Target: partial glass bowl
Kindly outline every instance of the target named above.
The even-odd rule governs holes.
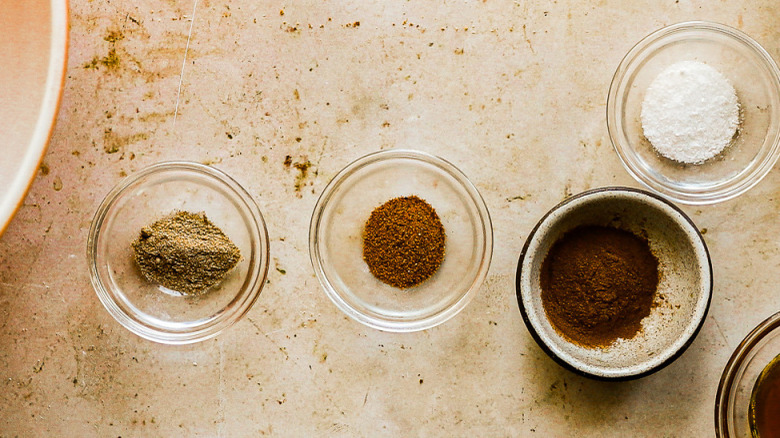
[[[407,332],[428,329],[444,322],[460,312],[474,296],[487,274],[491,260],[493,240],[491,220],[484,200],[464,174],[449,162],[423,152],[396,149],[373,153],[356,160],[338,173],[323,191],[314,209],[310,227],[310,255],[315,272],[327,295],[344,314],[370,327],[386,331]],[[430,278],[413,288],[399,289],[381,282],[372,275],[363,259],[362,248],[364,224],[374,209],[391,198],[416,195],[431,204],[439,216],[446,232],[445,257],[437,272]]]
[[[607,102],[607,124],[613,146],[628,172],[638,181],[651,189],[676,201],[688,204],[710,204],[734,198],[753,187],[770,171],[780,155],[780,70],[769,54],[751,37],[735,29],[716,23],[696,21],[676,24],[658,30],[643,39],[630,50],[618,67],[611,84]],[[740,105],[741,124],[731,144],[719,155],[698,165],[680,163],[661,156],[644,136],[640,116],[642,104],[647,88],[660,72],[672,64],[686,60],[698,61],[713,67],[725,76],[735,88]]]
[[[128,177],[109,193],[99,207],[90,227],[87,252],[91,281],[102,304],[119,323],[135,334],[150,340],[167,344],[188,344],[212,338],[242,318],[258,298],[266,279],[269,263],[269,240],[263,216],[251,196],[234,180],[220,170],[193,162],[165,162],[151,166]],[[176,293],[144,278],[135,261],[131,244],[138,236],[141,228],[177,210],[203,213],[231,239],[241,252],[241,260],[222,282],[195,296]]]
[[[715,423],[717,436],[723,438],[749,438],[753,436],[750,430],[748,417],[750,401],[755,384],[764,368],[780,353],[780,312],[768,318],[751,331],[738,346],[729,360],[723,372],[717,391],[715,406]]]

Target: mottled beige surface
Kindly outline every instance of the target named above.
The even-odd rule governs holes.
[[[613,72],[625,52],[641,37],[661,26],[688,19],[714,20],[746,30],[780,60],[780,4],[776,0],[738,1],[549,2],[545,1],[300,1],[294,2],[187,0],[71,0],[71,55],[62,105],[45,164],[23,206],[0,241],[0,436],[412,436],[712,436],[713,403],[720,372],[733,348],[751,328],[780,307],[777,283],[780,187],[777,171],[740,199],[709,207],[685,208],[706,234],[715,269],[715,290],[710,314],[697,340],[679,360],[655,375],[629,383],[600,383],[581,378],[559,367],[534,344],[521,319],[514,293],[514,269],[525,237],[539,217],[568,194],[610,184],[636,185],[622,167],[608,140],[605,122],[605,99]],[[479,294],[462,313],[442,326],[417,334],[384,334],[347,319],[325,296],[312,272],[307,249],[309,217],[319,192],[339,169],[364,153],[400,145],[438,154],[459,166],[480,189],[492,214],[496,242],[491,271]],[[118,325],[101,306],[88,280],[85,250],[87,227],[100,200],[124,175],[168,158],[208,162],[234,176],[253,194],[268,220],[272,254],[270,282],[247,317],[217,339],[186,347],[161,346],[138,338]],[[287,154],[296,162],[312,161],[313,169],[301,182],[297,170],[282,165]]]

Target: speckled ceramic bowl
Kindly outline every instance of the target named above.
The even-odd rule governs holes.
[[[581,375],[602,380],[630,380],[650,374],[673,362],[690,345],[702,325],[709,307],[712,288],[712,272],[709,253],[701,235],[690,219],[674,205],[660,197],[637,189],[610,187],[591,190],[572,197],[555,207],[543,217],[529,235],[519,260],[516,281],[518,303],[527,328],[540,347],[559,364]],[[541,266],[551,246],[567,232],[581,225],[596,225],[617,227],[647,237],[651,250],[659,261],[659,281],[658,292],[663,298],[642,321],[642,331],[632,339],[620,339],[606,348],[586,348],[572,343],[559,334],[548,321],[541,301],[540,274]]]

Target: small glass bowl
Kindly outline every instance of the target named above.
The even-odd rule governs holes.
[[[715,406],[715,423],[717,436],[723,438],[749,438],[753,436],[750,430],[748,417],[750,401],[753,389],[759,376],[764,369],[780,352],[780,311],[764,321],[748,334],[735,350],[724,369],[717,391]]]
[[[262,215],[253,199],[235,180],[215,168],[191,162],[165,162],[151,166],[128,177],[113,189],[102,202],[92,222],[88,237],[87,252],[91,281],[102,304],[118,322],[132,332],[146,339],[167,344],[188,344],[212,338],[244,316],[258,297],[265,282],[269,263],[269,240]],[[137,238],[141,229],[176,210],[202,212],[234,242],[241,252],[241,260],[222,282],[197,296],[188,296],[176,293],[144,278],[135,262],[131,242]]]
[[[640,183],[676,201],[688,204],[708,204],[724,201],[738,196],[754,186],[770,171],[780,155],[780,71],[770,55],[754,40],[742,32],[720,24],[699,21],[675,24],[656,31],[643,39],[630,50],[618,67],[611,84],[607,102],[607,124],[613,146],[628,172]],[[647,88],[660,72],[670,65],[683,60],[695,60],[709,65],[724,75],[735,88],[740,105],[741,124],[732,143],[719,155],[699,165],[684,164],[660,156],[644,136],[640,116],[642,103]]]
[[[329,298],[347,315],[368,326],[385,331],[406,332],[428,329],[444,322],[462,310],[473,297],[487,274],[492,256],[492,226],[488,210],[480,194],[461,171],[445,160],[422,152],[396,149],[369,154],[351,163],[336,175],[324,190],[315,206],[310,227],[310,255],[315,272]],[[362,257],[363,228],[373,209],[394,197],[416,195],[431,204],[438,214],[446,232],[445,257],[437,272],[430,278],[415,287],[401,290],[381,282],[372,275]]]

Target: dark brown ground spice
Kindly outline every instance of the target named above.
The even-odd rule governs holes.
[[[379,280],[392,286],[404,289],[418,285],[433,275],[442,263],[445,251],[445,230],[436,212],[432,206],[417,196],[408,196],[391,199],[373,210],[365,225],[363,237],[363,258],[372,274]]]
[[[654,305],[659,278],[657,258],[651,252],[647,240],[628,231],[602,226],[582,226],[568,232],[554,244],[543,261],[541,272],[541,298],[544,309],[551,324],[561,335],[582,346],[592,348],[608,346],[619,338],[631,339],[641,330],[641,320],[649,315]]]

